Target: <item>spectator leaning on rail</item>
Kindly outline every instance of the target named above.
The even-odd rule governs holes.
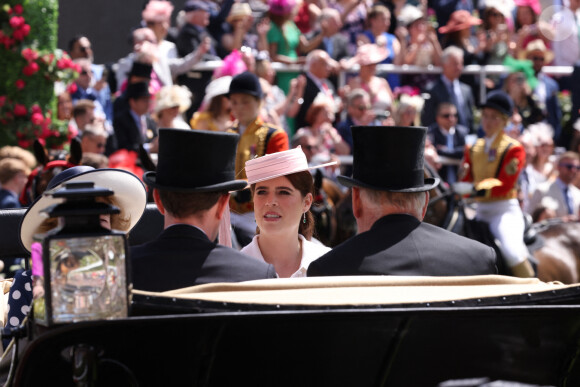
[[[310,264],[307,276],[357,275],[422,275],[445,276],[496,274],[496,255],[492,248],[431,225],[421,222],[427,210],[429,198],[428,191],[438,185],[440,179],[424,178],[424,150],[427,130],[422,127],[353,127],[354,153],[352,177],[338,176],[339,182],[352,188],[352,208],[357,222],[359,234],[336,247],[330,252]]]
[[[144,173],[144,182],[154,189],[153,196],[160,211],[164,216],[165,229],[156,239],[131,249],[134,288],[141,290],[163,291],[214,282],[233,282],[276,277],[274,267],[244,255],[235,250],[216,243],[219,227],[230,197],[229,191],[243,189],[248,184],[242,180],[235,180],[234,165],[238,134],[176,129],[160,129],[159,152],[157,171]]]
[[[473,182],[478,193],[476,219],[489,223],[490,230],[494,237],[500,241],[499,247],[506,264],[514,276],[521,277],[531,277],[535,275],[528,258],[528,251],[523,241],[524,229],[524,219],[517,197],[517,189],[516,185],[519,175],[525,164],[525,152],[523,146],[516,140],[508,136],[504,130],[514,110],[514,106],[510,97],[504,91],[496,91],[489,94],[486,101],[482,106],[481,122],[485,137],[479,139],[470,147],[465,149],[462,181]]]

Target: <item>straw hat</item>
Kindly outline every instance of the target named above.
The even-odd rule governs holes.
[[[439,33],[444,34],[450,33],[470,28],[470,27],[481,24],[482,20],[478,18],[471,15],[468,11],[464,10],[453,11],[446,25],[441,27],[438,29]]]
[[[409,4],[406,4],[401,10],[397,19],[402,26],[407,27],[414,22],[422,18],[423,18],[424,14],[419,8]]]
[[[206,106],[210,104],[213,98],[221,95],[225,95],[229,93],[230,85],[232,80],[232,76],[222,76],[210,82],[207,86],[205,90],[205,94],[203,102],[203,105]]]
[[[247,175],[249,185],[259,182],[299,172],[320,168],[338,164],[335,161],[314,166],[309,166],[305,155],[300,146],[290,150],[270,154],[247,161],[245,165],[246,177]]]
[[[180,113],[187,111],[191,105],[191,101],[192,95],[191,91],[185,86],[172,85],[170,86],[164,86],[158,93],[154,111],[157,113],[165,109],[171,108],[177,106],[179,106]]]
[[[535,52],[541,53],[544,57],[544,63],[547,64],[551,62],[554,58],[554,53],[546,47],[545,42],[541,39],[536,39],[529,42],[526,46],[524,50],[519,53],[519,59],[528,59],[528,56]]]
[[[107,188],[114,191],[113,197],[123,211],[129,216],[130,224],[127,231],[131,230],[141,218],[146,206],[146,190],[140,179],[132,173],[118,169],[97,169],[87,166],[77,166],[65,170],[53,178],[49,183],[47,190],[62,188],[65,183],[81,182],[86,181],[93,182],[95,186]],[[42,195],[27,209],[20,226],[21,244],[26,250],[31,251],[31,246],[34,241],[33,237],[41,223],[49,217],[41,211],[52,205],[62,203],[65,199]]]
[[[355,57],[357,62],[361,66],[381,63],[388,55],[388,50],[386,47],[377,45],[377,44],[370,43],[368,44],[364,44],[358,47]]]
[[[234,3],[232,6],[231,10],[226,20],[228,23],[232,23],[234,20],[252,15],[252,11],[250,5],[247,3]]]

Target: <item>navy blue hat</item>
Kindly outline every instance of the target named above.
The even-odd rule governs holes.
[[[235,76],[232,80],[230,86],[228,96],[237,93],[248,94],[258,98],[262,100],[263,94],[259,79],[256,75],[247,71]]]
[[[230,191],[242,189],[247,186],[247,182],[243,180],[235,180],[235,158],[239,135],[232,133],[164,128],[159,130],[159,146],[157,170],[144,173],[143,181],[152,187],[167,191],[182,192],[209,192]]]
[[[138,62],[133,62],[133,63],[129,76],[133,76],[142,77],[146,78],[151,79],[152,66],[153,65],[144,63]]]
[[[127,95],[127,99],[136,99],[144,97],[151,97],[148,84],[145,82],[138,82],[136,83],[132,83],[127,86],[126,95]]]
[[[513,101],[509,95],[503,91],[497,90],[489,93],[485,102],[480,108],[490,108],[496,110],[505,115],[509,117],[513,116],[514,105]]]
[[[353,177],[338,176],[339,183],[350,187],[355,186],[368,188],[376,190],[394,192],[425,192],[439,185],[439,178],[424,178],[424,152],[427,127],[373,126],[352,126],[353,146]]]
[[[201,10],[208,12],[210,11],[209,5],[205,2],[201,0],[191,0],[187,1],[183,9],[186,12]]]

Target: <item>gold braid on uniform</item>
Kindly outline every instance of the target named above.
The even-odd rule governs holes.
[[[265,156],[267,144],[266,143],[266,138],[269,130],[268,126],[265,125],[256,130],[256,136],[258,137],[258,141],[256,147],[256,155],[259,157]]]

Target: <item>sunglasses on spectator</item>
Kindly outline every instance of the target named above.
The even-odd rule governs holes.
[[[499,17],[503,16],[503,14],[499,12],[489,12],[488,16],[489,15],[491,17]]]
[[[80,49],[80,51],[84,53],[88,51],[87,50],[91,49],[91,46],[81,46]]]
[[[372,107],[368,105],[358,105],[356,108],[360,111],[363,111],[368,110]]]
[[[303,148],[309,151],[315,150],[316,148],[316,146],[314,145],[304,145]]]
[[[567,169],[570,171],[574,170],[579,171],[580,171],[580,165],[573,164],[567,163],[560,163],[559,166]]]
[[[86,70],[82,70],[80,74],[81,75],[86,75],[84,76],[91,74],[89,73],[93,73]]]
[[[106,145],[105,143],[98,143],[96,144],[97,148],[102,149],[103,149],[107,146]]]
[[[544,62],[545,60],[545,58],[541,56],[532,56],[531,59],[533,61],[539,61]]]
[[[456,113],[447,113],[443,114],[438,115],[443,118],[448,119],[452,117],[457,118],[458,116],[458,114]]]

